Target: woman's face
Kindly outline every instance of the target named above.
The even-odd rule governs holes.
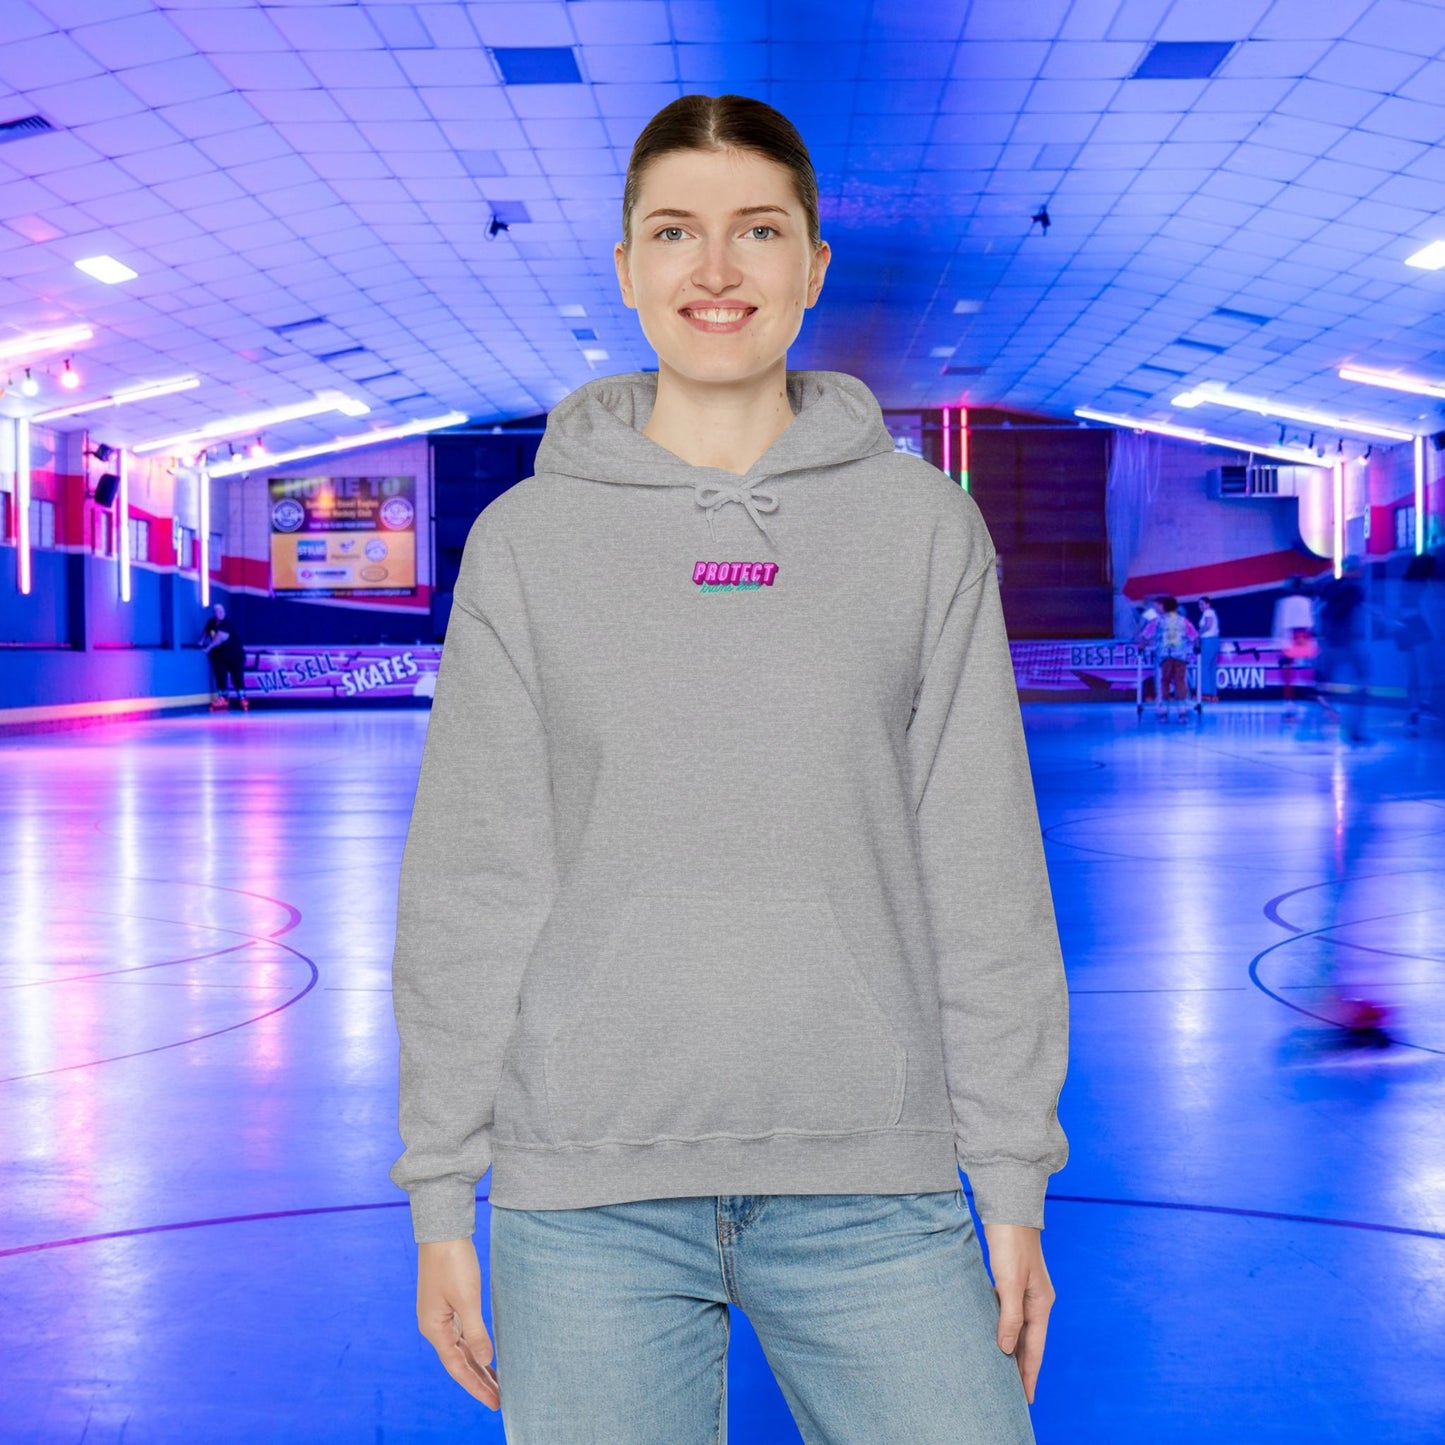
[[[631,223],[631,245],[615,247],[615,263],[625,305],[639,312],[640,324],[661,365],[698,382],[731,383],[761,375],[782,361],[801,328],[803,312],[817,300],[830,256],[826,242],[815,251],[809,239],[806,217],[786,168],[752,151],[686,151],[663,154],[645,169]]]

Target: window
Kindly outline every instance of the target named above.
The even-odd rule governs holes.
[[[113,543],[114,527],[112,514],[108,510],[94,509],[92,513],[92,546],[93,554],[98,557],[110,557],[113,553]]]
[[[220,572],[222,564],[222,534],[215,532],[210,532],[208,540],[208,567],[211,572]]]
[[[29,519],[30,527],[30,544],[32,548],[53,548],[55,544],[55,505],[53,501],[40,498],[31,498]]]
[[[133,562],[149,561],[149,540],[150,530],[148,522],[141,518],[128,518],[128,527],[130,546],[130,555]]]
[[[195,529],[176,524],[176,545],[178,570],[183,571],[195,570],[197,559],[197,533]]]

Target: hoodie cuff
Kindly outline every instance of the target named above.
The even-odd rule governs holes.
[[[471,1236],[475,1230],[475,1182],[459,1176],[446,1176],[420,1182],[409,1189],[410,1208],[414,1237],[417,1243],[436,1242]]]
[[[973,1190],[975,1207],[982,1222],[988,1224],[1010,1224],[1042,1229],[1045,1196],[1050,1172],[1047,1168],[1021,1162],[1005,1161],[963,1166]]]

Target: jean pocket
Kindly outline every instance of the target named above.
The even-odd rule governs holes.
[[[719,1136],[750,1138],[781,1132],[828,1133],[890,1127],[902,1113],[907,1057],[843,936],[826,894],[782,895],[635,892],[629,896],[570,1012],[546,1049],[544,1069],[552,1134],[555,1143],[645,1143]]]

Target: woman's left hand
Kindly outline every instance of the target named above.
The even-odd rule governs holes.
[[[983,1224],[995,1290],[1001,1308],[996,1340],[1002,1352],[1014,1355],[1027,1400],[1032,1405],[1043,1355],[1048,1316],[1056,1296],[1042,1255],[1041,1230],[1023,1225]]]

